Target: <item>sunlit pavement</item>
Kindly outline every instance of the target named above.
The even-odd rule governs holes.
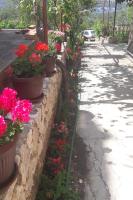
[[[133,59],[132,59],[126,55],[126,45],[103,45],[96,43],[92,43],[86,42],[85,47],[83,50],[82,66],[79,83],[81,89],[81,93],[79,96],[79,107],[80,111],[77,126],[77,133],[82,139],[86,149],[85,156],[86,154],[86,163],[83,164],[87,166],[85,182],[85,194],[84,200],[133,200]]]

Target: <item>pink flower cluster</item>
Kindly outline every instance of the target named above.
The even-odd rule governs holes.
[[[1,137],[6,133],[8,125],[6,122],[6,118],[7,120],[8,116],[11,116],[11,119],[12,123],[21,123],[28,122],[30,119],[29,115],[32,109],[32,105],[29,100],[19,100],[17,97],[17,92],[14,90],[10,88],[5,88],[1,94],[0,95],[0,129],[0,137]]]
[[[0,96],[0,109],[3,113],[4,115],[11,111],[14,106],[15,106],[17,98],[16,99],[17,94],[18,93],[14,90],[10,88],[5,88]]]
[[[4,135],[3,134],[6,130],[7,129],[7,125],[5,121],[3,116],[0,115],[0,137]]]
[[[13,121],[17,121],[17,120],[21,122],[29,122],[30,119],[29,114],[31,112],[32,108],[31,103],[27,100],[18,100],[16,103],[16,104],[12,110],[11,114],[12,118]]]

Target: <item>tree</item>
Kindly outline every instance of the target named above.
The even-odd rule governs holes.
[[[84,13],[85,9],[88,9],[92,7],[94,3],[94,1],[92,0],[49,0],[48,3],[48,7],[49,25],[51,27],[55,27],[59,29],[62,22],[63,23],[67,23],[71,26],[70,37],[70,42],[72,47],[73,47],[76,41],[77,34],[81,31],[82,22],[83,22]]]
[[[125,1],[126,0],[115,0],[115,10],[114,14],[113,27],[113,37],[115,33],[116,19],[117,7],[118,3],[121,3]]]

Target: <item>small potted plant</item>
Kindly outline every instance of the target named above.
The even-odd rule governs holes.
[[[50,30],[48,35],[49,37],[49,43],[54,43],[55,45],[56,53],[60,53],[61,51],[62,43],[64,39],[64,32],[58,31],[56,31]]]
[[[55,44],[56,52],[59,53],[61,52],[61,47],[63,39],[62,35],[60,35],[58,34],[55,38]]]
[[[44,69],[43,60],[45,56],[49,49],[48,45],[44,44],[46,43],[39,42],[37,42],[35,43],[29,47],[25,44],[20,44],[16,50],[16,54],[17,58],[13,64],[12,62],[13,74],[13,85],[16,90],[17,90],[18,94],[21,98],[26,98],[32,100],[34,100],[38,98],[42,95],[43,85]]]
[[[57,53],[60,53],[61,51],[61,47],[62,43],[64,40],[64,32],[58,31],[56,31],[55,36],[55,44],[57,51]]]
[[[49,51],[47,51],[47,52],[43,58],[43,63],[45,67],[45,72],[47,77],[49,77],[54,73],[56,72],[56,49],[54,43],[51,41],[49,41]]]
[[[22,131],[23,123],[25,123],[29,122],[30,118],[29,116],[32,109],[32,105],[29,100],[21,100],[17,98],[17,92],[14,90],[10,88],[5,88],[0,95],[0,188],[1,188],[7,185],[13,179],[15,168],[15,162],[16,142],[17,142],[19,133]]]

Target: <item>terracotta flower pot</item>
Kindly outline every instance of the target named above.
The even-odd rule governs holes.
[[[21,78],[13,77],[13,85],[17,92],[18,92],[18,96],[21,98],[33,100],[31,99],[35,99],[41,96],[43,91],[43,76],[39,75],[37,76],[36,76],[29,78]]]
[[[13,140],[8,143],[4,144],[0,146],[0,188],[2,188],[2,187],[7,185],[9,181],[11,181],[15,168],[15,159],[16,149],[16,145],[18,138],[18,134],[16,134],[13,139]]]
[[[49,77],[50,76],[56,71],[55,65],[56,61],[56,57],[54,56],[46,56],[44,60],[44,64],[46,75],[47,76]]]

